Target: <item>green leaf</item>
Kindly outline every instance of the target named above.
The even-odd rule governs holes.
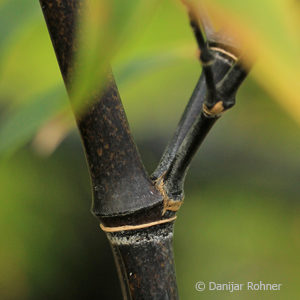
[[[206,0],[204,1],[209,9],[214,21],[224,28],[225,27],[241,40],[246,49],[245,53],[248,58],[255,59],[255,65],[251,73],[255,78],[292,117],[300,124],[300,100],[299,102],[300,88],[299,82],[300,74],[300,37],[299,33],[300,25],[300,5],[299,1],[289,0],[266,0],[262,1],[258,0],[247,1],[225,0],[218,0],[210,1]]]
[[[151,55],[144,57],[137,58],[126,63],[120,66],[116,70],[115,75],[118,80],[118,83],[122,85],[129,81],[133,81],[141,76],[146,76],[154,72],[157,72],[158,70],[176,62],[180,58],[180,54],[174,52],[160,53]]]
[[[15,0],[3,1],[0,2],[0,51],[5,44],[18,29],[22,29],[23,25],[34,16],[37,16],[39,12],[38,8],[38,1],[34,1],[32,0],[28,1],[20,0]]]
[[[62,109],[66,104],[66,93],[62,84],[61,86],[54,88],[36,99],[35,101],[30,102],[7,113],[0,126],[0,156],[7,156],[11,154],[28,141],[44,123],[56,114],[62,111]]]
[[[79,63],[80,67],[75,69],[72,93],[72,99],[75,104],[81,106],[83,101],[87,99],[86,95],[89,95],[95,91],[98,92],[102,85],[106,70],[109,63],[115,54],[121,50],[122,44],[130,38],[133,32],[141,31],[153,13],[157,5],[160,0],[151,0],[147,1],[141,0],[136,1],[106,0],[101,1],[95,0],[87,1],[87,6],[83,11],[80,22],[80,29],[78,38],[79,42],[79,49],[76,59]]]

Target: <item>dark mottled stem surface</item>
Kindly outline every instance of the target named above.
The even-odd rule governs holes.
[[[93,204],[92,211],[100,220],[103,225],[110,228],[117,226],[146,224],[171,217],[175,212],[169,212],[162,214],[164,206],[163,196],[154,185],[146,173],[131,135],[126,117],[112,73],[108,70],[104,84],[96,90],[88,91],[83,101],[86,105],[83,111],[74,110],[76,120],[81,136],[85,151],[93,188]],[[165,225],[158,225],[143,229],[108,234],[115,256],[116,265],[121,274],[120,278],[125,299],[177,299],[177,290],[172,249],[172,223]],[[82,13],[84,0],[40,0],[41,5],[61,71],[64,81],[72,102],[72,78],[76,67],[76,74],[80,74],[80,62],[74,60],[78,50],[76,35],[78,19]]]
[[[81,134],[90,171],[93,189],[93,212],[107,225],[111,225],[150,221],[160,218],[159,214],[161,210],[162,198],[149,179],[142,164],[137,150],[130,133],[128,124],[116,85],[112,73],[108,71],[105,87],[95,91],[88,91],[85,102],[90,104],[81,112],[76,112],[76,120]],[[56,54],[66,86],[70,94],[73,71],[73,59],[76,55],[77,48],[75,36],[76,22],[83,9],[84,0],[40,0]],[[131,217],[131,215],[142,210],[152,209],[154,206],[156,211],[145,214],[145,219],[141,220]],[[80,68],[80,62],[76,62],[76,66]],[[80,69],[76,72],[81,74]],[[120,215],[125,216],[120,219]]]

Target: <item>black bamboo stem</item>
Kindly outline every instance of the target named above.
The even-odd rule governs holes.
[[[174,300],[178,299],[172,243],[173,237],[173,225],[176,213],[182,203],[184,179],[192,158],[221,113],[234,105],[236,92],[247,75],[246,70],[230,51],[232,44],[226,42],[229,38],[217,40],[218,35],[213,33],[206,16],[202,27],[209,27],[209,34],[215,37],[212,43],[205,39],[200,25],[201,21],[190,12],[191,23],[199,47],[203,73],[200,78],[171,141],[168,145],[159,165],[150,179],[143,166],[138,151],[130,133],[129,127],[113,75],[108,67],[101,87],[91,87],[83,97],[84,109],[78,110],[73,97],[74,71],[80,75],[81,62],[76,60],[79,48],[77,35],[79,26],[79,22],[86,0],[40,0],[41,5],[64,81],[73,107],[74,114],[82,140],[90,173],[93,191],[92,213],[98,217],[112,247],[119,276],[124,299],[166,299]],[[107,66],[110,62],[104,62]]]
[[[123,295],[127,296],[123,299],[154,299],[169,300],[178,298],[175,273],[173,261],[174,261],[172,246],[173,234],[173,225],[169,223],[145,229],[114,233],[109,233],[108,238],[111,244],[115,258],[120,269],[118,274],[121,278]]]
[[[121,282],[124,299],[178,299],[172,245],[174,211],[166,211],[163,196],[150,179],[146,173],[138,152],[130,133],[129,127],[113,75],[108,69],[104,84],[97,89],[88,91],[84,98],[86,105],[82,111],[74,110],[75,117],[82,140],[90,173],[93,191],[93,202],[92,211],[99,219],[112,247]],[[41,5],[57,58],[66,87],[72,104],[72,77],[76,68],[76,74],[80,74],[80,63],[74,60],[80,45],[77,44],[76,33],[79,18],[82,14],[85,0],[40,0]],[[130,226],[136,229],[127,230]]]
[[[200,59],[202,65],[202,69],[206,80],[206,85],[207,89],[208,99],[212,99],[215,98],[216,88],[215,84],[215,80],[212,68],[213,63],[215,58],[212,51],[210,50],[206,41],[205,40],[199,24],[199,21],[191,11],[189,14],[190,22],[190,24],[193,30],[200,52],[199,60]]]

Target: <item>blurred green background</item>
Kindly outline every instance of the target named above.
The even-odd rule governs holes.
[[[65,112],[68,102],[53,50],[38,2],[31,0],[1,0],[0,5],[0,152],[2,157],[0,163],[0,299],[122,299],[111,252],[104,233],[100,231],[98,222],[90,213],[91,193],[88,173],[79,137],[72,118]],[[300,235],[300,138],[299,123],[257,84],[256,77],[250,76],[239,91],[236,106],[218,121],[194,160],[186,181],[185,202],[176,221],[174,243],[180,299],[226,299],[239,297],[243,299],[299,299]],[[165,146],[172,134],[201,72],[196,56],[196,48],[183,6],[179,2],[164,0],[153,4],[153,10],[147,21],[137,24],[138,30],[131,28],[129,37],[122,40],[120,51],[114,53],[112,65],[132,130],[148,172],[152,172],[157,164]],[[281,292],[196,292],[194,286],[197,281],[233,282],[241,283],[260,280],[270,283],[283,283]]]

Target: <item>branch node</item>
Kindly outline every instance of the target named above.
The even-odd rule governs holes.
[[[204,103],[203,106],[203,113],[204,113],[206,117],[213,118],[217,118],[221,116],[221,115],[224,111],[225,110],[223,105],[223,101],[218,101],[215,105],[210,108]]]
[[[225,50],[225,49],[218,47],[210,47],[210,51],[211,50],[223,53],[224,54],[232,59],[234,59],[232,60],[236,62],[238,61],[238,57],[231,52]]]
[[[183,198],[180,200],[174,200],[169,197],[166,192],[165,187],[164,177],[165,173],[155,181],[155,185],[156,187],[163,197],[163,207],[162,216],[165,215],[166,212],[169,211],[177,212],[180,208],[183,203]]]

